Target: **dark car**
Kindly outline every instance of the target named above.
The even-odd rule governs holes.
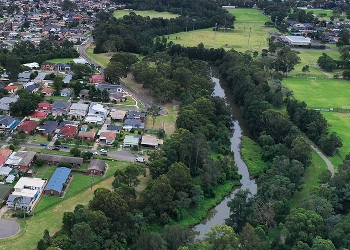
[[[41,145],[39,146],[47,146],[47,144],[43,142],[39,144]]]
[[[60,150],[60,147],[56,147],[56,145],[53,149],[52,147],[52,150]]]
[[[70,147],[67,145],[63,145],[63,148],[67,148],[66,149]]]
[[[106,156],[107,156],[107,153],[105,152],[101,152],[101,154],[99,155]]]

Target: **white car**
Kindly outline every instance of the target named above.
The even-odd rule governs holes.
[[[144,163],[145,161],[146,160],[142,157],[138,157],[134,160],[136,160],[136,162]]]
[[[107,153],[108,151],[104,149],[101,149],[100,152],[103,153]]]

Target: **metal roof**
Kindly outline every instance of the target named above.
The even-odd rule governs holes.
[[[70,174],[71,170],[72,169],[64,167],[60,167],[56,169],[48,183],[45,188],[45,190],[54,190],[58,192],[61,192],[63,187],[63,185],[66,181]]]

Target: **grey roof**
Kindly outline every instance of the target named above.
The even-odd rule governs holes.
[[[44,125],[39,126],[39,130],[41,130],[45,133],[52,134],[57,127],[58,126],[58,122],[56,121],[46,121],[42,124]]]
[[[115,91],[120,90],[122,89],[120,85],[104,84],[99,84],[95,87],[98,89],[102,90],[106,89],[111,92]]]
[[[13,118],[13,117],[6,115],[1,115],[0,118],[0,124],[4,125],[5,126],[10,126],[16,119]]]
[[[27,86],[29,87],[24,88],[24,90],[30,93],[34,91],[32,90],[39,89],[40,85],[38,84],[34,84],[32,85]]]
[[[124,126],[132,126],[134,128],[144,128],[144,125],[141,120],[137,119],[125,119],[124,124]]]
[[[147,115],[146,114],[142,112],[134,111],[128,111],[126,115],[127,120],[128,119],[143,118]]]
[[[95,170],[104,171],[106,167],[106,165],[105,161],[98,159],[92,159],[87,169],[88,170]]]
[[[64,162],[72,164],[77,164],[82,165],[83,163],[83,158],[79,157],[74,157],[58,155],[44,154],[38,154],[37,157],[39,159],[43,159],[44,161],[57,162]]]
[[[84,89],[82,89],[79,94],[80,95],[82,95],[87,96],[89,91],[90,90]]]
[[[0,99],[0,103],[3,104],[8,104],[12,103],[17,102],[18,98],[4,97]]]
[[[19,157],[21,158],[21,162],[20,160],[19,165],[24,166],[28,166],[35,156],[36,154],[36,152],[30,151],[19,151],[15,153],[15,157]]]
[[[29,79],[30,79],[30,76],[31,72],[22,72],[18,74],[18,78]]]
[[[107,130],[111,130],[114,131],[112,130],[116,131],[120,131],[122,128],[122,126],[116,125],[108,125],[107,128]]]
[[[69,102],[54,102],[52,105],[52,109],[66,109],[70,107],[71,103]]]
[[[74,124],[74,122],[70,121],[62,121],[57,128],[57,129],[61,129],[66,125]]]
[[[72,75],[70,74],[68,75],[66,75],[64,79],[62,81],[65,83],[69,83],[72,79]]]
[[[10,108],[9,105],[5,104],[0,104],[0,110],[7,111],[9,111]]]
[[[28,206],[30,203],[32,199],[31,198],[31,197],[22,196],[22,199],[20,203],[15,206],[26,205]],[[15,199],[16,198],[20,196],[16,195],[10,194],[7,200],[7,203],[13,203]]]

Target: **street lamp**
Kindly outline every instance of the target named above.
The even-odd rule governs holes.
[[[193,19],[193,28],[192,39],[193,41],[194,35],[194,24],[195,26],[196,19]]]
[[[188,14],[186,17],[186,34],[188,31]]]
[[[216,35],[217,27],[217,23],[215,23],[215,27],[214,40],[214,47],[216,44]]]

